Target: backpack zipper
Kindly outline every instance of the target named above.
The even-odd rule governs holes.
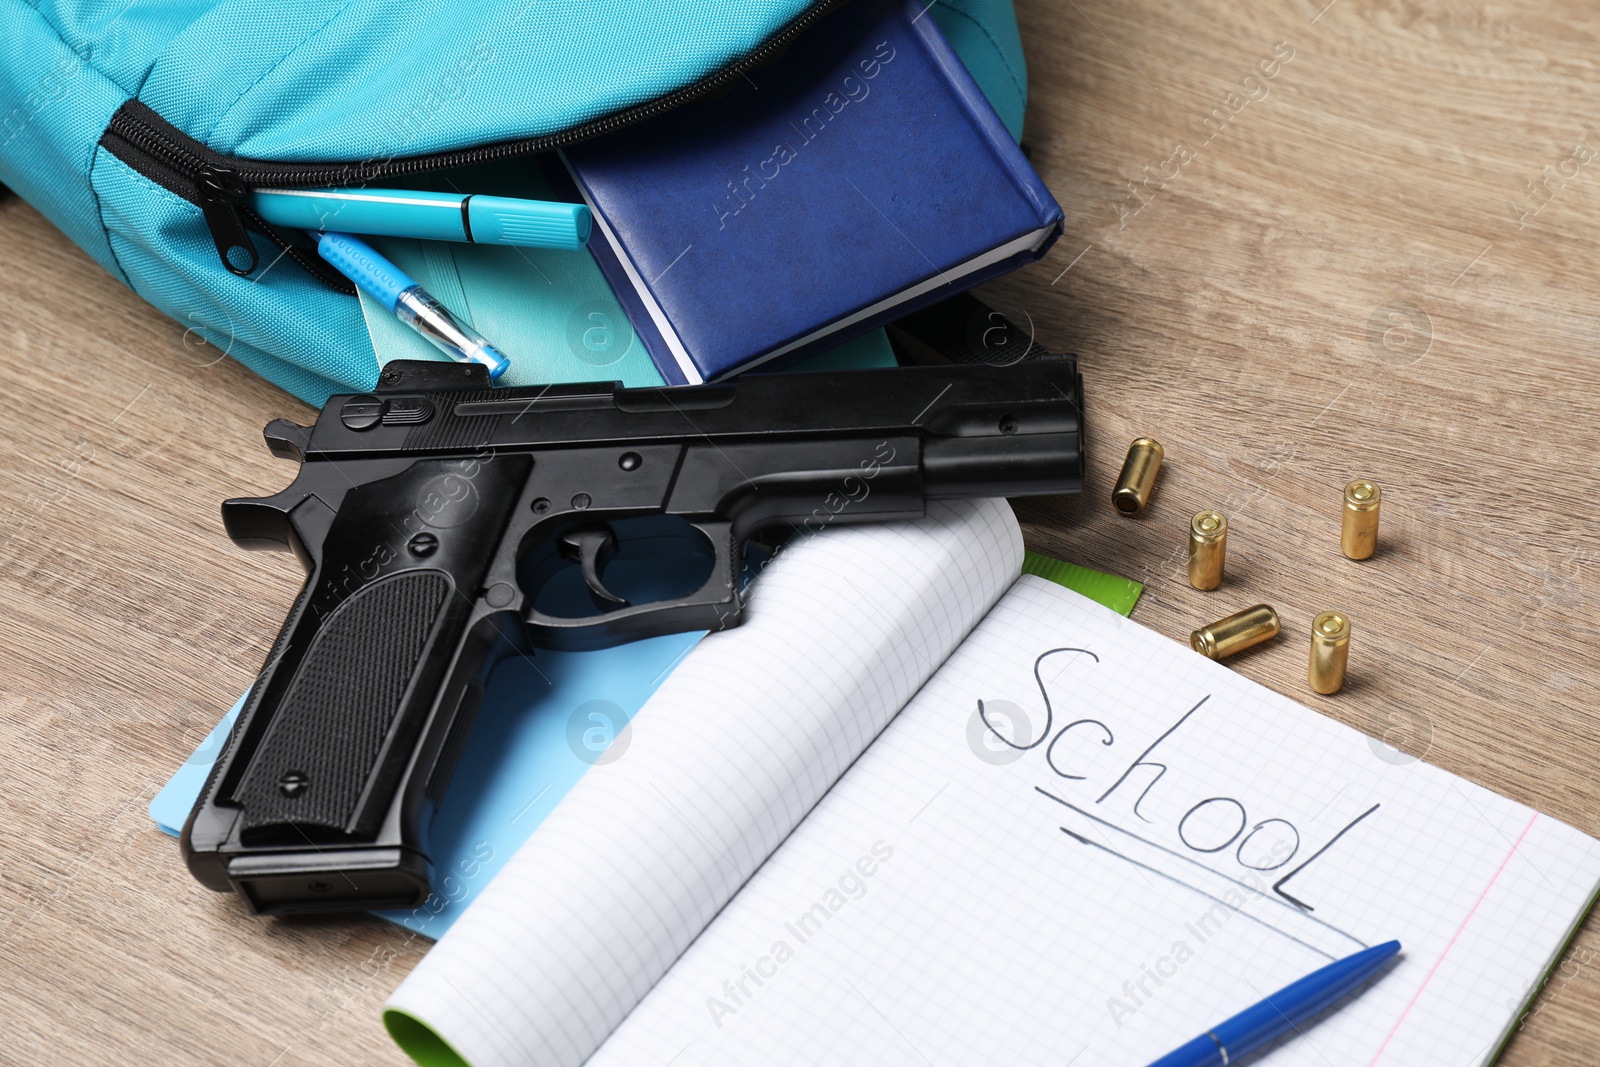
[[[181,133],[140,102],[130,99],[116,113],[99,143],[139,173],[200,207],[222,263],[233,274],[247,278],[259,264],[259,255],[249,236],[250,229],[262,234],[284,254],[330,288],[354,296],[355,286],[308,248],[296,246],[249,207],[247,188],[229,159]]]
[[[330,287],[354,295],[355,288],[311,250],[294,244],[249,207],[248,195],[253,189],[281,187],[356,187],[380,178],[426,173],[553,150],[619,130],[714,94],[774,58],[814,23],[849,0],[818,0],[752,51],[685,86],[648,101],[551,134],[417,156],[344,163],[289,163],[231,157],[218,153],[178,129],[137,99],[128,99],[114,114],[99,144],[141,174],[200,207],[224,268],[241,277],[250,276],[260,264],[248,232],[261,233],[287,256]]]

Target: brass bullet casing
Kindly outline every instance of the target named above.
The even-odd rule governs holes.
[[[1344,489],[1344,503],[1342,515],[1341,546],[1344,555],[1353,560],[1364,560],[1372,556],[1375,551],[1382,495],[1380,487],[1368,480],[1359,479],[1349,483]]]
[[[1205,510],[1194,515],[1191,522],[1188,550],[1188,578],[1194,588],[1202,590],[1215,590],[1221,583],[1224,571],[1228,528],[1226,517],[1217,511]]]
[[[1241,611],[1196,630],[1191,635],[1191,644],[1194,650],[1214,660],[1223,659],[1276,636],[1280,631],[1280,621],[1272,606],[1261,604]]]
[[[1148,504],[1157,474],[1164,456],[1164,451],[1160,443],[1150,437],[1140,437],[1131,444],[1112,496],[1112,501],[1117,510],[1125,515],[1137,515]]]
[[[1326,611],[1317,615],[1312,622],[1308,680],[1311,688],[1319,694],[1328,695],[1338,692],[1343,686],[1346,674],[1351,628],[1348,616],[1338,611]]]

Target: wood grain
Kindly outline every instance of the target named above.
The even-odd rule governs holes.
[[[1148,582],[1137,619],[1173,637],[1241,606],[1268,600],[1283,614],[1286,637],[1233,663],[1242,674],[1586,831],[1600,835],[1593,695],[1600,680],[1600,548],[1591,521],[1599,493],[1600,159],[1581,163],[1580,143],[1600,149],[1594,93],[1600,9],[1571,0],[1245,0],[1017,0],[1032,75],[1027,137],[1035,164],[1068,212],[1067,232],[1046,262],[988,287],[985,295],[1051,344],[1082,356],[1093,428],[1092,486],[1084,498],[1019,505],[1031,547]],[[4,423],[0,425],[0,643],[6,675],[0,720],[0,1058],[21,1063],[399,1064],[404,1059],[380,1030],[377,1008],[426,946],[378,920],[263,922],[194,884],[143,808],[252,676],[301,578],[288,556],[241,554],[222,536],[219,501],[282,487],[290,473],[260,446],[264,422],[311,412],[204,346],[121,287],[22,202],[0,203]],[[1589,921],[1503,1060],[1514,1067],[1592,1064],[1600,1039],[1600,924]],[[1310,616],[1336,605],[1355,620],[1350,686],[1320,699],[1305,686],[1305,643]],[[1206,505],[1226,510],[1232,527],[1228,582],[1213,594],[1190,590],[1180,567],[1186,517]],[[1132,521],[1112,511],[1107,494],[1127,441],[1143,433],[1163,440],[1168,458],[1151,508]],[[1381,551],[1355,564],[1337,550],[1339,488],[1359,474],[1385,487]]]

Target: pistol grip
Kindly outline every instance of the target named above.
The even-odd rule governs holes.
[[[221,874],[260,911],[278,912],[406,905],[427,896],[426,819],[448,776],[450,758],[499,646],[494,611],[482,603],[480,589],[531,465],[526,455],[464,460],[420,460],[395,473],[351,463],[343,473],[353,482],[320,540],[306,547],[313,570],[252,691],[213,779],[198,803],[182,839],[192,870],[214,887]]]
[[[424,708],[403,708],[409,687],[424,680],[432,646],[458,641],[464,612],[452,609],[457,590],[450,574],[436,570],[412,570],[385,577],[361,588],[344,601],[311,631],[295,670],[232,796],[241,805],[240,836],[245,843],[306,844],[372,836],[382,816],[415,736]],[[383,758],[391,750],[398,758]]]

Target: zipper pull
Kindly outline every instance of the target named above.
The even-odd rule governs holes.
[[[244,221],[241,209],[248,191],[233,171],[206,165],[201,168],[197,177],[198,199],[222,263],[231,273],[246,278],[257,268],[259,257]]]

